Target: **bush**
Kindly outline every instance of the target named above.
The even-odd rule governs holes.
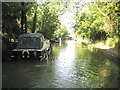
[[[114,38],[107,38],[106,42],[106,46],[107,45],[111,47],[115,47],[115,42]]]

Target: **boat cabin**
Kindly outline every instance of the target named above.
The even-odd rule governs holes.
[[[50,44],[49,40],[45,39],[43,35],[40,33],[23,33],[25,34],[21,34],[18,38],[18,40],[16,48],[12,50],[12,53],[11,58],[15,58],[19,59],[24,58],[40,58],[38,59],[48,58],[48,56],[50,53]]]

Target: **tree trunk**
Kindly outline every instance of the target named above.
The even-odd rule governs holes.
[[[25,33],[27,33],[27,21],[26,10],[25,13]]]
[[[24,26],[23,28],[24,23],[23,19],[24,21],[24,2],[21,2],[21,9],[22,7],[21,14],[21,28],[23,32],[24,30]]]
[[[37,7],[36,5],[34,17],[33,18],[33,22],[32,33],[34,33],[36,28],[37,15]]]
[[[27,19],[26,15],[25,2],[21,2],[21,9],[22,7],[21,16],[21,28],[23,32],[27,33]]]

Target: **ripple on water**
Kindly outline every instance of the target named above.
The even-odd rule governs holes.
[[[3,68],[3,79],[4,81],[3,86],[6,87],[25,87],[25,86],[29,88],[31,87],[34,88],[91,88],[110,87],[117,87],[118,71],[118,66],[114,63],[110,61],[113,61],[109,58],[105,57],[105,56],[93,51],[89,51],[91,50],[87,49],[87,46],[81,47],[81,44],[77,44],[77,45],[73,42],[68,41],[64,47],[60,46],[51,46],[54,47],[51,56],[48,61],[49,63],[47,64],[42,62],[26,61],[22,62],[18,62],[4,63]],[[12,82],[17,82],[15,83],[10,83]]]

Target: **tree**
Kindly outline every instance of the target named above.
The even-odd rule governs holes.
[[[119,37],[118,32],[118,17],[119,19],[118,14],[119,14],[118,11],[119,4],[115,2],[93,2],[89,3],[85,3],[81,9],[80,7],[76,13],[76,23],[75,27],[76,33],[81,34],[79,35],[84,36],[88,38],[88,39],[99,40],[104,40],[104,41],[108,39],[106,38],[113,38],[110,40],[113,40],[114,44],[117,43],[118,43],[118,35]]]
[[[37,9],[38,5],[36,5],[35,10],[34,17],[33,18],[33,22],[32,33],[34,33],[36,29],[37,16]]]
[[[25,2],[21,2],[21,28],[23,32],[27,33],[27,22],[26,11],[26,7]]]
[[[20,28],[18,24],[18,22],[20,19],[20,12],[21,8],[20,7],[20,3],[16,2],[12,3],[14,2],[6,2],[2,3],[2,32],[5,33],[7,33],[10,37],[12,34],[13,33],[19,34],[20,32]]]
[[[54,31],[56,31],[58,26],[60,26],[60,24],[57,14],[57,10],[55,9],[54,11],[52,2],[49,2],[45,3],[39,6],[41,10],[39,10],[42,12],[39,12],[39,11],[37,12],[42,14],[40,19],[42,20],[38,21],[39,23],[38,25],[39,27],[40,28],[35,31],[38,32],[42,33],[45,37],[50,39],[51,38],[52,38],[53,33],[54,35]]]
[[[68,36],[68,31],[66,27],[61,25],[54,33],[53,36],[56,38],[63,38],[63,39]]]

